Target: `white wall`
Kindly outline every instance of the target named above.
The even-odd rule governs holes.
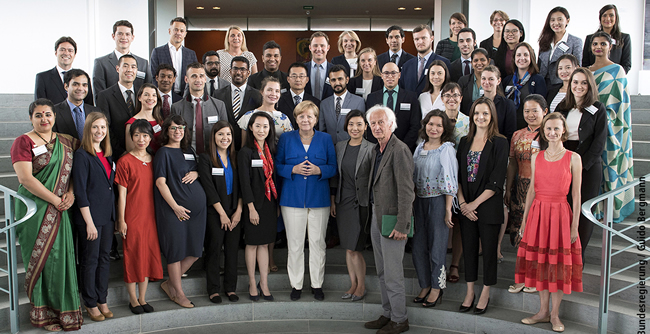
[[[29,93],[33,94],[36,73],[50,69],[56,65],[56,58],[54,54],[54,43],[60,36],[71,36],[77,44],[78,50],[72,67],[83,69],[91,75],[94,59],[108,53],[116,47],[111,37],[114,22],[121,19],[129,20],[134,26],[135,38],[131,48],[132,52],[145,58],[149,57],[148,44],[148,19],[147,0],[69,0],[56,2],[49,0],[31,0],[27,2],[15,1],[3,1],[2,11],[12,14],[3,16],[3,22],[6,27],[16,27],[13,33],[6,35],[10,48],[4,57],[3,77],[13,79],[0,81],[0,93],[4,94]]]

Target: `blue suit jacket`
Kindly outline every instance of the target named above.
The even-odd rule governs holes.
[[[111,167],[110,177],[108,177],[103,165],[97,156],[93,156],[82,148],[79,148],[74,155],[74,161],[72,173],[76,203],[79,208],[89,207],[93,221],[95,226],[102,226],[115,222],[115,201],[113,188],[113,184],[115,176],[115,171],[112,157],[107,157],[108,162]],[[75,210],[75,224],[85,225],[85,221],[82,216],[80,210]]]
[[[153,83],[157,86],[157,82],[155,78],[155,74],[157,69],[160,64],[168,64],[173,66],[173,64],[167,42],[165,44],[154,49],[151,54],[150,60]],[[190,63],[197,62],[197,57],[195,51],[183,46],[182,51],[182,67],[180,73],[177,69],[177,75],[181,75],[180,93],[184,92],[186,84],[184,79],[186,72],[186,68]]]
[[[424,91],[428,77],[428,69],[431,63],[435,60],[442,60],[446,65],[449,70],[451,64],[448,59],[438,55],[434,51],[429,58],[425,65],[425,71],[419,81],[417,80],[418,68],[418,56],[415,57],[404,64],[401,71],[402,72],[399,85],[407,90],[417,93],[418,95]]]
[[[311,67],[311,61],[303,63],[307,66],[307,75],[310,80],[306,85],[304,91],[313,96],[317,96],[312,92],[311,80],[311,76],[310,76],[312,68]],[[328,80],[327,83],[322,83],[322,91],[321,100],[322,100],[330,96],[334,93],[332,88]],[[327,61],[325,71],[325,77],[327,81],[327,77],[328,78],[327,74],[333,65],[332,63]]]
[[[330,192],[329,179],[335,176],[337,172],[337,165],[335,148],[330,135],[316,130],[308,151],[305,151],[300,138],[299,129],[283,134],[279,140],[275,164],[276,170],[282,181],[282,187],[280,205],[299,208],[317,208],[330,206]],[[308,160],[313,164],[318,166],[321,171],[321,175],[304,176],[292,173],[293,166]]]
[[[319,122],[319,131],[326,132],[332,137],[334,144],[340,141],[349,139],[350,138],[348,134],[344,129],[344,125],[346,117],[347,116],[342,113],[337,120],[335,108],[335,101],[336,95],[333,95],[321,101],[320,105]],[[348,112],[356,109],[365,112],[366,108],[363,98],[348,92],[341,106],[343,112],[343,109],[349,109]]]

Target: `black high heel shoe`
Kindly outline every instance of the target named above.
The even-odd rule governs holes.
[[[478,315],[483,314],[487,311],[489,305],[489,301],[490,301],[488,298],[488,302],[486,304],[485,308],[481,309],[480,310],[477,306],[474,310],[474,314]]]
[[[465,306],[461,304],[459,308],[459,312],[464,313],[468,312],[473,308],[475,300],[475,294],[472,300],[472,304],[471,302],[470,306]]]
[[[425,299],[424,304],[423,302],[423,307],[428,308],[435,307],[438,302],[442,303],[442,301],[441,300],[445,290],[441,289],[439,295],[435,301],[431,302],[429,302]]]
[[[254,296],[250,294],[250,285],[249,287],[249,299],[252,301],[258,301],[260,299],[260,295],[259,294]]]
[[[259,282],[257,286],[258,292],[258,296],[260,295],[262,296],[264,300],[271,301],[275,300],[272,294],[266,295],[263,294],[260,283]]]
[[[429,290],[425,296],[421,298],[416,296],[413,300],[414,303],[421,303],[425,302],[429,295],[431,291],[431,288],[429,288]]]

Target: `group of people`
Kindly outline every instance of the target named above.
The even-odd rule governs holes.
[[[433,53],[433,30],[424,24],[412,29],[417,57],[402,50],[405,34],[399,25],[386,30],[387,52],[378,55],[373,48],[363,48],[355,31],[344,31],[337,42],[341,55],[328,62],[329,36],[318,31],[310,37],[311,62],[290,64],[288,74],[280,71],[281,47],[272,40],[263,45],[264,70],[258,71],[256,56],[247,49],[243,30],[233,26],[227,32],[222,50],[206,52],[199,63],[195,53],[182,45],[188,26],[182,17],[170,21],[170,42],[153,50],[149,62],[129,52],[135,34],[129,21],[117,21],[112,30],[117,49],[95,61],[92,83],[88,73],[72,67],[77,45],[69,36],[56,41],[57,67],[36,76],[36,100],[28,107],[33,130],[17,138],[10,152],[20,182],[19,193],[37,202],[37,214],[18,228],[33,325],[52,331],[79,329],[83,323],[82,304],[93,322],[114,317],[106,302],[111,251],[116,230],[123,239],[124,275],[131,311],[136,314],[155,311],[145,298],[148,282],[163,280],[161,253],[166,260],[168,278],[159,285],[172,301],[185,308],[195,307],[183,291],[181,278],[199,257],[204,257],[208,298],[214,303],[237,300],[237,263],[240,240],[244,239],[249,299],[273,301],[267,274],[278,269],[272,257],[278,229],[285,228],[288,248],[287,269],[293,301],[302,298],[305,237],[309,243],[310,290],[316,300],[324,300],[327,221],[335,221],[352,283],[340,298],[358,301],[366,297],[364,249],[370,239],[380,285],[383,315],[364,325],[381,333],[398,333],[409,330],[403,262],[408,237],[421,291],[412,302],[435,308],[448,284],[458,282],[461,256],[468,290],[458,311],[485,314],[501,260],[501,241],[506,231],[518,249],[513,293],[540,291],[540,311],[522,323],[551,322],[555,331],[564,331],[558,310],[563,294],[582,290],[582,263],[593,226],[580,213],[581,202],[632,180],[631,122],[625,74],[630,67],[630,37],[620,32],[617,8],[611,4],[600,9],[600,29],[583,42],[566,31],[570,17],[565,8],[556,7],[549,13],[539,41],[540,57],[524,40],[523,24],[497,9],[489,18],[495,33],[476,48],[476,36],[462,13],[454,13],[449,20],[451,37],[440,41]],[[619,222],[633,211],[633,192],[622,193],[614,218]],[[483,287],[479,296],[474,294],[481,254],[483,259]],[[219,264],[223,255],[223,290]],[[79,267],[75,268],[75,237]],[[26,210],[17,203],[18,216]],[[445,254],[453,253],[448,266]]]

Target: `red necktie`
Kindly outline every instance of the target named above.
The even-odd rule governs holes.
[[[170,115],[170,111],[169,96],[168,94],[164,94],[163,97],[163,105],[162,107],[163,119],[165,119]]]
[[[201,103],[201,98],[195,98],[196,103],[195,122],[196,149],[197,154],[203,153],[204,149],[203,126],[203,121]]]

